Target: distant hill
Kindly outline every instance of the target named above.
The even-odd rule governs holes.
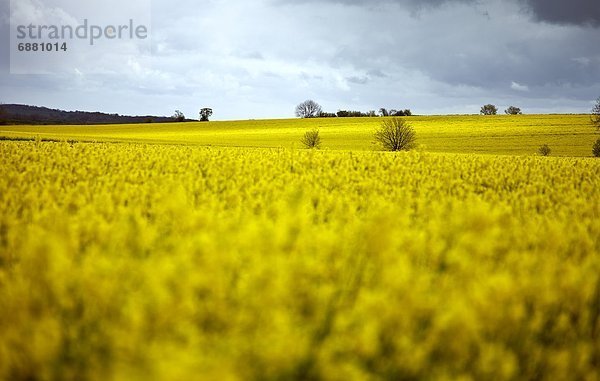
[[[110,114],[98,112],[67,111],[43,107],[14,104],[0,104],[0,124],[12,124],[57,125],[74,125],[97,124],[126,124],[149,123],[163,123],[176,122],[176,118],[161,116],[124,116],[117,114]],[[193,120],[186,119],[185,122]]]

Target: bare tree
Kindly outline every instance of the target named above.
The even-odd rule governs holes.
[[[312,100],[306,100],[298,105],[296,108],[295,113],[296,116],[302,118],[313,118],[318,116],[322,113],[322,109],[320,105]]]
[[[498,109],[495,105],[491,104],[488,104],[481,107],[480,114],[485,115],[496,115],[498,110]]]
[[[409,150],[415,147],[416,133],[410,124],[403,119],[396,117],[397,118],[387,119],[382,122],[380,127],[375,134],[375,140],[380,143],[385,150],[394,151]]]
[[[598,129],[600,130],[600,96],[596,101],[596,102],[591,111],[591,121],[593,125],[594,126]]]
[[[301,143],[308,149],[319,149],[321,144],[321,140],[318,129],[313,129],[315,130],[307,131],[303,137],[302,136]]]
[[[182,122],[185,121],[185,117],[183,113],[179,110],[175,110],[175,111],[172,117],[174,119],[178,122]]]

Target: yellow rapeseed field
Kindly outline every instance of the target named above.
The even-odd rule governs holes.
[[[198,122],[128,125],[26,126],[0,126],[0,138],[15,138],[71,140],[86,142],[114,142],[149,143],[227,147],[302,148],[300,140],[306,131],[319,130],[322,140],[322,148],[328,150],[373,151],[373,131],[379,127],[383,118],[325,118],[229,121],[202,123]],[[469,115],[415,116],[406,118],[415,129],[419,143],[427,152],[435,152],[534,155],[541,145],[548,144],[552,151],[552,156],[583,157],[592,157],[592,145],[598,138],[590,123],[590,115],[499,115],[491,116]]]
[[[0,380],[96,380],[600,380],[600,160],[588,158],[474,155],[415,151],[407,153],[320,151],[134,144],[22,142],[0,142]]]

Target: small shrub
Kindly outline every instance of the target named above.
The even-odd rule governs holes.
[[[550,147],[546,144],[544,144],[538,149],[538,153],[542,156],[546,156],[550,155],[551,151]]]
[[[385,150],[392,151],[410,150],[410,149],[414,148],[416,139],[416,133],[410,124],[403,119],[399,118],[390,118],[392,119],[387,119],[382,122],[380,128],[375,133],[375,139]]]
[[[319,131],[315,129],[311,131],[307,131],[303,137],[302,136],[301,142],[307,149],[311,149],[315,148],[316,149],[320,148],[321,143],[321,139],[319,133]]]
[[[598,139],[594,144],[592,150],[593,156],[596,157],[600,157],[600,139]]]

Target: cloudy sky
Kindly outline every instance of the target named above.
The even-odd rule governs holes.
[[[409,108],[418,114],[477,113],[483,103],[493,103],[503,109],[510,105],[520,106],[525,113],[589,112],[593,102],[600,94],[600,4],[598,0],[208,0],[146,0],[146,10],[151,18],[151,39],[148,49],[114,57],[104,49],[102,57],[90,55],[85,61],[63,66],[64,71],[47,74],[11,74],[10,19],[10,0],[0,0],[1,57],[0,62],[0,102],[41,105],[53,108],[144,115],[170,115],[178,108],[188,117],[197,118],[200,107],[213,107],[215,120],[292,117],[295,105],[306,99],[315,99],[327,111],[335,112],[339,109],[376,110],[380,108]],[[75,20],[85,16],[93,19],[97,12],[71,8],[76,4],[88,6],[95,1],[51,0],[12,0],[27,5],[37,21],[51,22],[53,17]],[[128,10],[116,7],[106,10],[120,20],[125,16],[135,18],[138,14],[127,15]]]

